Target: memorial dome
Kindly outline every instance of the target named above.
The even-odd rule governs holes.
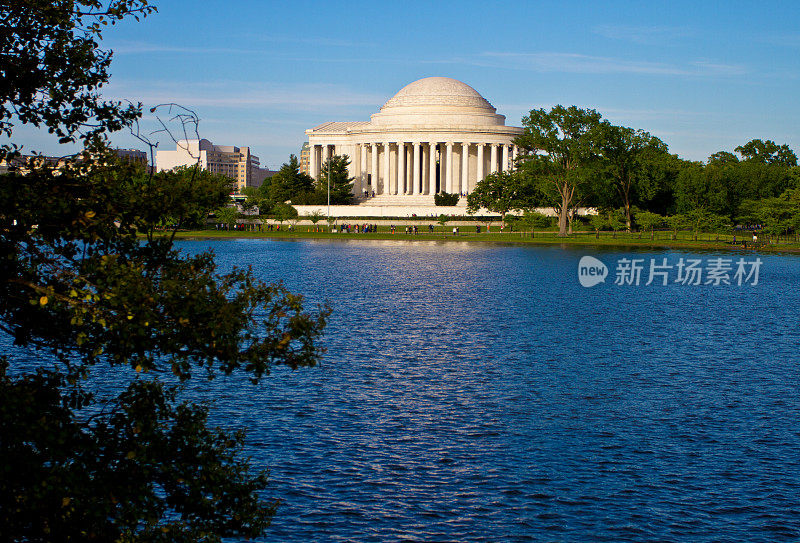
[[[470,86],[453,78],[443,77],[428,77],[413,82],[405,86],[382,106],[379,113],[372,115],[372,123],[382,125],[434,125],[438,126],[479,125],[504,125],[505,117],[496,114],[496,110],[483,96]]]
[[[452,106],[474,108],[495,112],[495,108],[471,86],[455,79],[444,77],[428,77],[408,84],[384,104],[380,110],[384,111],[389,108],[423,106]]]
[[[469,194],[487,174],[513,170],[517,149],[513,139],[525,132],[521,127],[506,126],[505,119],[481,94],[468,84],[449,77],[427,77],[413,82],[403,87],[366,121],[329,121],[305,131],[308,137],[308,173],[317,180],[325,162],[333,155],[347,155],[350,159],[348,173],[354,180],[354,194],[372,205],[380,201],[407,204],[415,202],[433,206],[435,194]]]

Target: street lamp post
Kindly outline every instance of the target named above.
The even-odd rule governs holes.
[[[331,160],[329,157],[327,168],[328,168],[327,177],[327,209],[328,221],[330,225],[330,188],[331,166]]]

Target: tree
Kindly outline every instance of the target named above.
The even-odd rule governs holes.
[[[681,163],[674,186],[675,211],[683,213],[696,209],[703,209],[717,215],[723,215],[732,220],[741,214],[740,205],[746,200],[753,200],[777,197],[796,184],[796,166],[791,167],[779,162],[765,162],[758,159],[749,159],[740,161],[730,153],[718,152],[711,156],[707,164],[685,161]]]
[[[298,211],[292,206],[288,204],[282,203],[276,203],[272,210],[272,214],[275,219],[281,224],[286,221],[298,218]]]
[[[300,197],[304,196],[313,190],[313,179],[307,174],[300,172],[300,163],[296,156],[291,154],[288,163],[284,163],[276,174],[272,176],[270,184],[268,185],[269,197],[273,202],[279,202],[294,201]]]
[[[205,228],[206,219],[219,201],[228,202],[231,188],[231,180],[225,176],[202,170],[198,167],[182,167],[169,171],[160,172],[150,176],[143,167],[133,166],[134,172],[132,180],[153,204],[149,208],[155,213],[146,219],[150,222],[161,225],[162,229],[170,227],[181,228]]]
[[[788,167],[779,163],[770,163],[766,164],[755,161],[747,160],[739,163],[736,167],[731,169],[727,179],[733,186],[733,191],[737,197],[734,201],[737,207],[743,199],[753,199],[777,197],[788,189],[796,186],[796,175],[799,167]],[[731,214],[736,213],[736,206],[732,207]]]
[[[600,167],[602,173],[610,180],[620,202],[625,214],[626,227],[629,232],[632,226],[631,213],[632,206],[655,195],[660,181],[652,175],[654,168],[647,168],[646,164],[655,154],[667,154],[667,146],[659,139],[644,131],[613,125],[607,122],[602,122],[599,129],[601,162]]]
[[[606,214],[602,213],[598,213],[590,216],[590,223],[591,227],[595,230],[596,234],[596,239],[599,239],[600,235],[599,232],[609,226],[609,222]]]
[[[739,161],[738,157],[734,154],[726,151],[719,151],[709,156],[707,164],[712,165],[726,165],[737,164]]]
[[[512,230],[516,228],[519,231],[529,230],[533,238],[535,228],[548,228],[553,225],[551,218],[539,212],[526,210],[520,215],[511,215],[506,217],[506,223],[512,226]]]
[[[15,377],[2,374],[0,450],[6,472],[36,475],[0,481],[0,526],[21,539],[48,539],[47,533],[56,529],[64,541],[86,528],[109,540],[128,534],[136,542],[163,528],[177,539],[202,531],[222,535],[258,535],[268,523],[274,505],[257,497],[262,475],[248,476],[247,463],[238,457],[242,438],[206,429],[204,409],[179,401],[177,393],[158,379],[167,371],[187,380],[198,370],[210,377],[217,373],[248,372],[255,381],[267,374],[272,364],[313,365],[320,354],[314,341],[324,326],[327,309],[314,315],[303,311],[300,299],[278,286],[261,284],[246,271],[217,275],[212,254],[187,257],[174,250],[169,238],[152,236],[152,220],[162,212],[120,167],[81,164],[59,172],[37,171],[24,176],[5,176],[0,184],[0,325],[20,346],[36,346],[61,361],[57,369],[27,373],[16,366],[20,352],[7,352]],[[127,365],[141,373],[115,399],[95,398],[85,390],[88,373],[104,366],[111,369]],[[26,428],[17,423],[21,403],[38,423]],[[254,313],[273,315],[262,328]],[[69,511],[52,506],[69,498]],[[149,233],[144,244],[136,234]],[[195,478],[195,473],[208,473],[205,479]]]
[[[324,214],[319,211],[314,211],[307,216],[315,227],[315,230],[317,224],[324,216]]]
[[[225,225],[227,230],[231,230],[236,223],[240,216],[240,214],[236,208],[228,205],[216,209],[215,214],[218,222]]]
[[[353,200],[353,184],[354,178],[349,177],[348,167],[350,163],[349,155],[333,155],[322,166],[319,177],[317,181],[317,192],[325,195],[327,201],[328,182],[330,185],[330,204],[345,205],[351,204]]]
[[[524,224],[534,228],[550,228],[553,224],[552,217],[546,215],[542,213],[534,211],[525,210],[520,220]]]
[[[523,118],[524,134],[515,138],[515,142],[523,151],[519,159],[521,168],[537,185],[555,207],[559,218],[559,236],[567,236],[567,225],[572,208],[576,206],[584,186],[593,180],[588,167],[595,161],[597,151],[598,131],[601,115],[594,110],[584,110],[571,105],[568,109],[558,104],[548,112],[543,109],[533,110]]]
[[[434,204],[437,206],[453,206],[457,205],[461,195],[453,193],[452,194],[445,192],[434,194]]]
[[[797,166],[797,157],[793,151],[785,144],[779,146],[774,142],[770,140],[763,141],[759,139],[753,139],[747,143],[734,149],[738,153],[746,160],[763,164],[778,164],[787,167]]]
[[[671,217],[667,219],[670,226],[675,232],[679,229],[686,228],[691,229],[694,241],[698,241],[698,234],[703,231],[719,231],[730,226],[730,224],[726,217],[720,216],[701,208],[689,210],[685,213]]]
[[[656,192],[645,195],[639,194],[637,207],[665,216],[675,212],[676,202],[676,189],[677,177],[687,162],[675,155],[667,153],[648,153],[647,159],[641,163],[641,167],[650,171],[646,174],[656,182],[652,185]]]
[[[606,212],[606,218],[607,222],[613,231],[613,237],[617,238],[616,237],[616,233],[626,227],[626,216],[623,208],[617,209],[611,209]]]
[[[322,353],[317,343],[330,309],[306,312],[301,299],[280,286],[261,283],[245,270],[219,275],[211,253],[189,256],[174,249],[171,237],[153,234],[166,212],[181,217],[195,209],[215,209],[228,201],[224,186],[212,178],[175,187],[170,176],[140,176],[131,165],[115,163],[96,143],[107,131],[125,126],[139,111],[101,104],[95,90],[105,81],[108,56],[96,44],[102,22],[144,13],[145,1],[112,1],[104,8],[96,1],[49,2],[33,1],[5,3],[2,13],[3,111],[25,111],[19,122],[44,125],[64,138],[78,137],[95,146],[59,171],[46,167],[0,176],[0,327],[20,349],[7,349],[0,361],[0,521],[4,539],[15,541],[218,541],[223,537],[257,537],[266,529],[278,503],[260,496],[266,482],[264,473],[252,473],[243,452],[243,434],[208,427],[207,408],[182,400],[180,381],[240,372],[257,383],[276,363],[296,367],[314,365]],[[117,393],[91,393],[88,375],[105,372],[124,382]],[[30,36],[32,51],[41,51],[40,64],[7,61],[30,56],[21,52]],[[98,24],[86,27],[87,16]]]
[[[724,214],[729,208],[728,203],[730,198],[729,191],[733,188],[720,173],[718,169],[705,167],[701,162],[685,162],[677,176],[675,188],[676,208],[679,213],[686,213],[693,210],[704,210],[716,214]]]
[[[644,210],[634,210],[634,218],[637,225],[646,231],[649,230],[651,234],[651,240],[654,239],[654,228],[661,225],[664,223],[664,217],[660,215]]]
[[[483,180],[477,183],[474,189],[467,197],[467,209],[469,213],[474,214],[481,208],[501,214],[501,221],[505,225],[505,215],[512,210],[522,210],[529,209],[535,205],[535,188],[530,180],[516,172],[501,171],[487,175]]]
[[[680,214],[675,214],[677,215],[672,215],[665,218],[666,223],[672,232],[672,240],[677,240],[677,233],[678,231],[689,227],[689,223],[687,219],[684,215]]]
[[[271,198],[269,194],[269,184],[263,184],[258,187],[246,187],[243,189],[243,193],[246,198],[243,207],[247,210],[254,209],[258,209],[258,215],[265,215],[269,214],[275,202]]]
[[[789,189],[778,197],[744,201],[741,207],[740,221],[745,224],[760,224],[767,233],[774,235],[785,235],[800,232],[800,189]]]
[[[64,144],[79,139],[90,141],[110,131],[120,130],[140,115],[140,105],[124,105],[120,102],[102,100],[100,91],[109,79],[108,69],[112,58],[112,52],[100,49],[98,43],[105,28],[129,17],[139,18],[151,14],[156,8],[149,5],[147,0],[73,0],[69,2],[55,2],[48,0],[5,0],[0,8],[0,25],[4,29],[0,36],[0,133],[11,138],[15,118],[21,123],[46,128]],[[3,143],[0,147],[0,159],[19,149],[17,145]]]

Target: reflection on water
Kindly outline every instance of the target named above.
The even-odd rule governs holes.
[[[219,418],[249,427],[252,456],[273,470],[271,493],[285,500],[268,539],[274,541],[385,541],[389,540],[526,541],[774,540],[800,537],[800,466],[796,452],[800,443],[797,349],[798,260],[794,257],[764,257],[761,281],[757,287],[579,287],[576,262],[587,253],[611,263],[625,253],[586,249],[543,248],[442,242],[366,241],[249,241],[184,244],[187,251],[213,246],[222,267],[249,264],[265,280],[281,279],[312,302],[331,300],[336,311],[324,342],[330,351],[322,367],[300,372],[278,371],[261,387],[244,386],[218,400]],[[637,256],[678,259],[682,253],[662,251]]]
[[[196,396],[216,399],[215,415],[221,423],[249,428],[249,452],[260,466],[271,467],[270,495],[284,499],[268,541],[760,541],[797,540],[800,535],[800,380],[796,310],[800,301],[797,257],[764,257],[759,286],[686,287],[682,285],[580,288],[576,262],[587,253],[610,263],[627,254],[590,248],[570,249],[440,242],[243,240],[181,243],[187,252],[214,248],[222,269],[249,264],[263,280],[283,280],[290,289],[304,293],[311,304],[329,299],[335,310],[324,341],[329,352],[321,367],[293,372],[279,368],[260,386],[226,380],[192,383]],[[662,251],[643,255],[676,261],[682,253]]]
[[[800,467],[794,457],[800,441],[797,356],[798,329],[792,313],[798,302],[797,260],[792,257],[766,257],[758,287],[579,287],[576,262],[585,253],[613,262],[621,253],[456,243],[247,241],[184,244],[188,251],[212,245],[222,266],[249,264],[266,280],[283,278],[290,288],[305,293],[310,301],[331,300],[336,311],[325,341],[330,353],[321,368],[298,372],[278,371],[261,387],[246,386],[223,397],[216,391],[220,419],[250,427],[251,454],[272,471],[272,493],[285,499],[269,541],[339,540],[580,541],[721,540],[769,541],[798,535]],[[661,252],[646,254],[677,260],[679,253]]]

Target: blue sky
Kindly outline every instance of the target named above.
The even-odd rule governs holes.
[[[161,102],[177,102],[195,110],[201,119],[200,135],[222,145],[250,146],[264,165],[275,168],[300,149],[306,129],[330,120],[365,120],[404,85],[426,76],[446,76],[462,80],[484,95],[513,126],[531,109],[562,104],[596,109],[614,123],[644,129],[666,141],[671,151],[686,159],[703,160],[717,150],[729,150],[753,138],[772,139],[799,151],[800,1],[662,1],[454,2],[292,2],[155,0],[160,12],[139,23],[127,22],[107,30],[104,46],[115,51],[111,84],[104,89],[108,97],[142,101],[147,108]],[[19,130],[19,142],[49,154],[67,154],[34,130]],[[115,135],[111,142],[122,147],[137,146],[130,136]],[[142,131],[156,130],[156,122],[148,113],[142,121]],[[156,137],[162,148],[169,148],[167,139]]]

